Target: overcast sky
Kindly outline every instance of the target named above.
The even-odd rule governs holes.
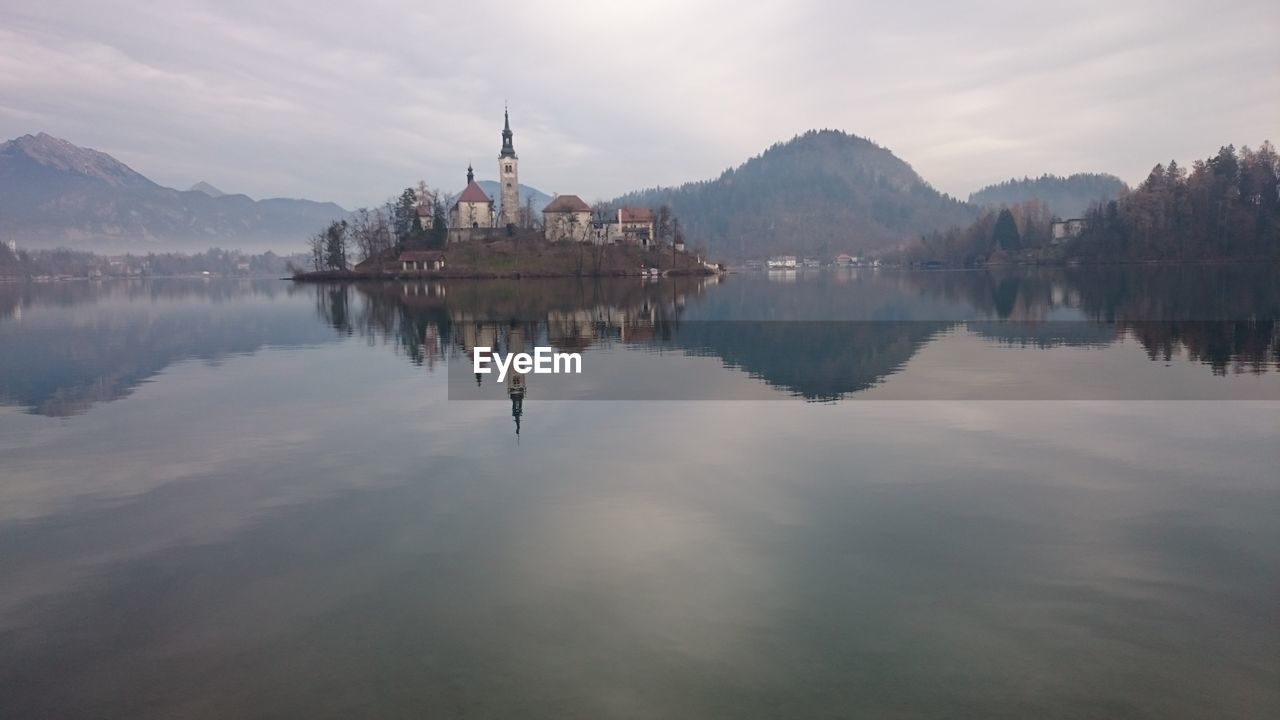
[[[937,188],[961,197],[987,183],[1015,176],[1104,170],[1136,183],[1157,161],[1191,161],[1226,145],[1280,139],[1280,2],[909,2],[698,2],[675,0],[494,3],[483,0],[330,3],[259,0],[96,2],[4,0],[0,5],[0,137],[43,131],[110,153],[158,182],[182,188],[204,179],[226,191],[332,200],[349,207],[373,203],[420,179],[452,191],[461,188],[469,161],[482,179],[495,176],[504,98],[510,103],[522,181],[543,190],[603,199],[636,188],[708,178],[808,128],[832,127],[867,137],[896,152]]]

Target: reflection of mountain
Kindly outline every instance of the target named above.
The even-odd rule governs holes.
[[[810,400],[834,400],[871,387],[899,369],[922,347],[952,324],[943,322],[883,321],[849,322],[695,322],[681,325],[671,338],[671,344],[696,355],[713,355],[722,359],[728,367],[740,368],[770,385],[782,388]]]
[[[1260,372],[1277,365],[1277,342],[1274,322],[1255,319],[1230,323],[1211,321],[1145,322],[1135,318],[1193,315],[1227,318],[1248,308],[1276,308],[1274,285],[1256,273],[1201,269],[1201,274],[1127,269],[1086,271],[1049,269],[1012,272],[822,274],[788,286],[770,282],[763,276],[740,276],[710,290],[700,282],[575,281],[568,280],[361,285],[356,291],[338,287],[316,288],[322,316],[337,329],[391,337],[416,362],[430,366],[451,356],[467,357],[474,346],[503,347],[504,337],[517,327],[522,336],[566,352],[598,353],[592,365],[600,374],[615,346],[679,352],[692,357],[713,357],[763,383],[812,400],[835,400],[874,386],[903,367],[920,349],[953,327],[994,342],[1025,348],[1105,347],[1127,337],[1137,340],[1153,360],[1180,354],[1215,371]],[[610,397],[679,397],[678,383],[649,364],[643,381],[623,373],[601,381]],[[365,301],[353,303],[352,291]]]
[[[332,341],[332,334],[319,325],[304,304],[271,301],[283,286],[242,282],[153,282],[149,283],[96,285],[85,283],[0,288],[0,308],[9,308],[8,319],[0,322],[0,400],[23,406],[40,415],[65,416],[82,413],[95,404],[125,397],[140,384],[176,362],[194,358],[213,360],[235,354],[253,352],[265,347],[297,346]],[[223,302],[233,296],[237,302]]]

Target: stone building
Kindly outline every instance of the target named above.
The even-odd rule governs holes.
[[[496,226],[497,216],[495,212],[493,202],[479,185],[475,182],[473,169],[469,165],[467,173],[467,186],[459,196],[452,209],[449,224],[451,228],[460,229],[469,229],[492,228]]]
[[[655,242],[654,221],[653,213],[649,208],[637,207],[623,207],[618,209],[618,224],[622,241],[648,248]]]
[[[513,147],[513,133],[510,127],[508,112],[504,109],[504,128],[502,132],[503,143],[499,158],[500,204],[499,212],[500,226],[504,227],[517,225],[519,221],[520,206],[518,172],[518,158]]]
[[[592,238],[592,212],[590,206],[576,195],[558,195],[543,209],[544,235],[549,242],[572,241],[583,242]]]

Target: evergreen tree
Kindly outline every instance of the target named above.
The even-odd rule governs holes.
[[[413,237],[413,230],[417,215],[417,195],[414,189],[410,187],[404,189],[401,195],[392,208],[392,225],[396,243],[402,247],[406,245]]]
[[[447,245],[448,225],[444,203],[438,196],[432,201],[432,227],[428,236],[428,241],[431,247],[435,249],[442,249]]]
[[[324,232],[324,253],[326,267],[331,270],[347,270],[347,245],[348,225],[347,221],[333,221]]]
[[[1000,211],[993,229],[992,236],[995,246],[1007,252],[1014,252],[1021,249],[1021,240],[1018,230],[1016,221],[1011,211],[1006,208]]]

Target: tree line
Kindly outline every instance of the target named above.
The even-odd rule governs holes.
[[[379,259],[390,260],[401,251],[416,249],[443,249],[447,241],[448,226],[445,196],[421,181],[417,187],[407,187],[399,195],[389,198],[383,205],[372,208],[363,207],[353,211],[347,219],[336,220],[308,239],[308,252],[313,270],[347,270],[355,263]],[[424,213],[419,211],[424,209],[427,222],[423,222]]]
[[[174,252],[106,256],[87,251],[64,249],[12,249],[0,243],[0,276],[22,277],[53,276],[83,277],[175,276],[205,273],[233,276],[279,276],[292,271],[296,263],[303,262],[301,255],[282,256],[270,251],[259,254],[249,254],[241,251],[216,248],[192,254]]]
[[[1136,190],[1115,200],[1094,205],[1085,215],[1086,230],[1066,248],[1068,258],[1113,261],[1253,259],[1280,257],[1280,157],[1270,142],[1264,142],[1260,148],[1224,146],[1211,158],[1196,161],[1188,171],[1173,160],[1166,166],[1158,163]]]
[[[1047,252],[1051,243],[1051,228],[1053,217],[1046,204],[1038,200],[1029,200],[999,209],[988,208],[970,225],[929,233],[900,249],[886,254],[885,259],[903,264],[916,265],[938,263],[952,267],[978,267],[1002,258],[1016,258],[1041,257]]]
[[[1142,184],[1112,200],[1093,203],[1083,215],[1084,226],[1078,235],[1054,244],[1050,235],[1053,218],[1044,202],[1032,200],[985,212],[969,226],[930,233],[889,254],[885,258],[913,265],[937,263],[953,267],[974,267],[996,262],[1049,262],[1070,261],[1103,262],[1186,261],[1280,258],[1280,157],[1269,141],[1256,150],[1225,145],[1213,157],[1196,161],[1189,171],[1174,162],[1156,165]]]
[[[1012,179],[987,186],[969,195],[969,202],[977,206],[998,208],[1036,199],[1046,204],[1054,214],[1064,218],[1078,218],[1095,202],[1112,200],[1128,190],[1128,186],[1121,180],[1113,175],[1100,173],[1078,173],[1065,177],[1047,174],[1034,178]]]

